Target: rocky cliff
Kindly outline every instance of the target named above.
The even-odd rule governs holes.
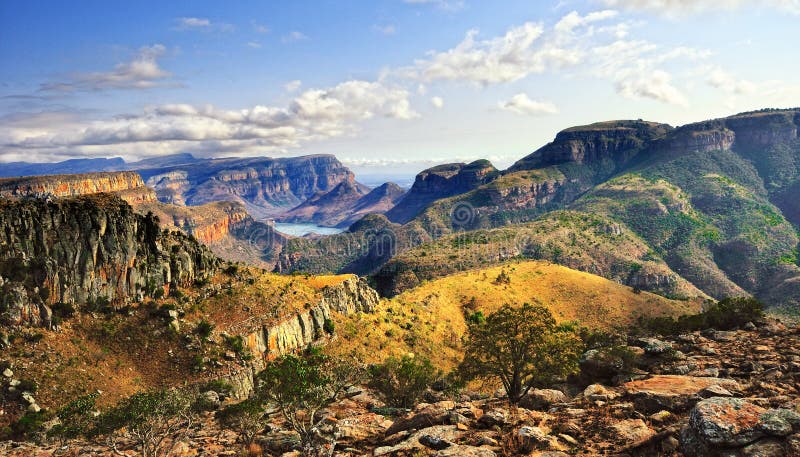
[[[385,213],[395,206],[403,197],[405,191],[394,183],[386,183],[371,190],[355,182],[346,181],[341,183],[329,192],[316,195],[276,219],[283,222],[309,222],[325,226],[331,226],[345,228],[369,214],[381,214]]]
[[[161,201],[189,205],[199,205],[216,201],[237,201],[244,204],[249,212],[256,217],[276,215],[296,206],[317,193],[330,191],[340,183],[347,181],[354,182],[354,174],[331,155],[311,155],[291,158],[253,158],[203,159],[180,165],[144,168],[139,171],[150,186],[154,187]]]
[[[136,198],[147,199],[152,198],[146,190],[144,183],[140,175],[134,172],[104,172],[70,175],[32,176],[0,179],[0,196],[9,198],[18,197],[31,197],[40,196],[65,197],[83,195],[105,192],[125,192],[141,190],[142,194]]]
[[[252,365],[230,376],[228,380],[234,387],[234,395],[238,398],[246,398],[253,386],[253,374],[263,369],[266,361],[279,355],[289,353],[312,344],[318,344],[331,335],[324,330],[326,321],[332,318],[332,313],[347,315],[359,312],[370,313],[378,306],[379,297],[376,291],[371,288],[363,278],[353,276],[340,283],[322,288],[322,297],[319,303],[307,310],[288,317],[280,322],[262,326],[245,334],[244,340],[247,347],[255,355]]]
[[[51,313],[49,306],[55,303],[72,303],[79,306],[88,305],[120,304],[138,300],[145,296],[168,292],[170,285],[185,286],[210,275],[219,262],[205,247],[179,233],[162,231],[155,217],[138,215],[126,202],[113,195],[98,194],[50,201],[38,199],[0,200],[0,273],[3,291],[0,306],[4,321],[12,325],[49,325]]]
[[[458,163],[440,165],[423,171],[416,176],[413,186],[398,204],[386,213],[387,218],[393,222],[400,223],[407,223],[434,201],[470,191],[497,178],[501,174],[488,160],[479,160],[468,164]]]

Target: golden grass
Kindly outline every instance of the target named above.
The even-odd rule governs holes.
[[[390,355],[398,356],[407,353],[415,353],[427,356],[443,369],[449,369],[455,366],[461,358],[461,340],[466,330],[466,315],[478,311],[488,315],[504,304],[539,303],[548,307],[558,321],[577,321],[588,327],[606,329],[634,324],[638,316],[678,315],[699,311],[699,302],[674,301],[646,292],[636,294],[630,288],[595,275],[540,261],[523,261],[496,267],[461,273],[427,282],[396,297],[382,302],[376,314],[364,314],[338,319],[337,328],[340,339],[330,348],[335,352],[356,354],[368,362],[378,362]],[[508,284],[497,283],[496,278],[504,270],[511,280]]]

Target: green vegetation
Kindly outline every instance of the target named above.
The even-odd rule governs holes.
[[[765,305],[756,299],[747,297],[738,297],[736,298],[727,298],[711,305],[703,312],[691,315],[684,315],[677,318],[669,317],[659,317],[640,320],[640,326],[646,330],[655,333],[665,335],[672,335],[712,328],[720,330],[728,330],[742,326],[749,322],[755,322],[763,318]]]
[[[549,310],[541,306],[525,304],[518,308],[506,305],[487,317],[485,323],[469,323],[464,355],[459,371],[467,379],[496,379],[501,382],[511,403],[516,404],[531,388],[548,386],[577,371],[577,363],[582,350],[581,340],[575,332],[566,326],[558,326]]]
[[[392,357],[387,358],[383,363],[370,367],[370,378],[369,386],[379,392],[388,406],[401,408],[411,408],[416,404],[423,394],[435,381],[441,377],[441,373],[433,366],[428,358],[405,355],[400,358]]]

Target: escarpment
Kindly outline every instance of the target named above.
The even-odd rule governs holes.
[[[144,183],[140,175],[134,172],[104,172],[73,175],[31,176],[25,177],[0,179],[0,196],[9,198],[18,197],[35,197],[39,196],[66,197],[84,195],[105,192],[127,192],[141,189],[142,195],[146,195]],[[143,196],[142,198],[146,199],[151,197]]]
[[[56,303],[70,303],[78,306],[98,304],[120,304],[167,292],[171,286],[189,286],[197,280],[211,276],[219,262],[208,249],[181,233],[162,231],[155,216],[137,214],[132,207],[118,197],[106,193],[47,201],[39,199],[0,200],[0,273],[3,293],[0,302],[3,320],[10,325],[50,325],[50,306]]]
[[[246,368],[228,377],[228,381],[234,386],[234,395],[238,398],[246,398],[253,386],[253,375],[264,368],[265,362],[277,356],[301,349],[309,345],[322,343],[330,334],[331,329],[326,322],[330,322],[334,313],[349,315],[359,312],[370,313],[376,309],[379,301],[378,293],[368,285],[365,279],[355,276],[351,276],[340,283],[324,287],[321,291],[322,296],[319,303],[304,311],[290,316],[278,322],[264,325],[244,333],[244,342],[254,356],[253,362]]]

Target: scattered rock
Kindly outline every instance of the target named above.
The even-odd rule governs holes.
[[[568,400],[566,395],[561,391],[553,389],[534,389],[520,399],[519,406],[527,409],[538,410],[545,410],[557,403],[566,403]]]

